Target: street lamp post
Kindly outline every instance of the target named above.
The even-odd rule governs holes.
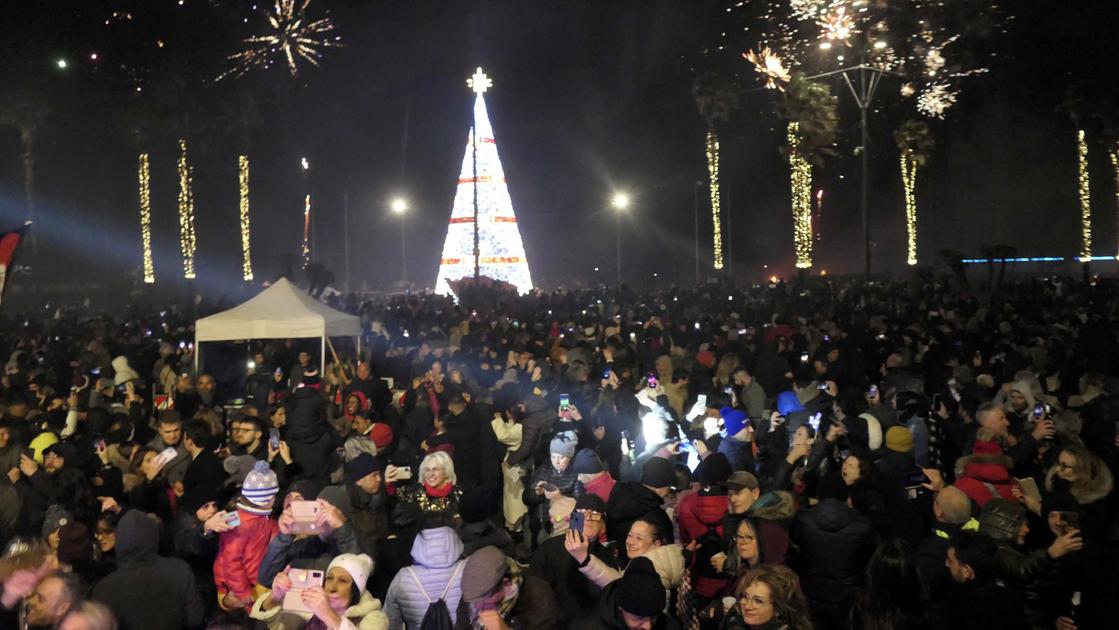
[[[620,234],[622,213],[628,208],[630,201],[629,196],[625,193],[619,192],[614,195],[611,201],[611,204],[615,211],[616,223],[616,284],[620,286],[621,282],[621,243]]]
[[[393,213],[400,216],[401,234],[401,251],[402,273],[402,280],[407,280],[406,265],[406,227],[405,214],[408,209],[408,203],[402,198],[395,198],[391,203],[391,209]]]

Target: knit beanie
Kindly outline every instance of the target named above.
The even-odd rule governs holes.
[[[604,468],[601,460],[593,449],[586,448],[578,451],[572,463],[573,472],[576,474],[595,474],[603,472]]]
[[[619,580],[615,593],[618,607],[632,615],[642,617],[654,617],[660,614],[665,605],[665,590],[659,577],[651,561],[643,556],[632,560]]]
[[[42,538],[47,538],[50,534],[73,521],[73,518],[69,512],[59,504],[52,504],[47,509],[42,528]]]
[[[675,484],[676,477],[673,464],[669,460],[659,457],[653,456],[643,465],[642,469],[640,482],[645,485],[654,488],[661,488],[670,487]]]
[[[734,436],[744,428],[747,422],[747,415],[743,412],[728,406],[721,408],[720,413],[723,419],[727,437]]]
[[[369,576],[374,572],[374,562],[372,558],[365,554],[343,554],[334,558],[331,562],[327,570],[328,572],[335,567],[341,567],[350,575],[359,593],[364,592]]]
[[[900,426],[893,426],[886,431],[885,440],[886,449],[901,453],[907,453],[912,451],[914,447],[914,439],[912,434],[906,427]]]
[[[242,486],[242,494],[247,500],[260,507],[269,506],[279,490],[277,476],[270,468],[266,461],[258,461],[247,475]]]
[[[578,439],[573,431],[563,431],[555,435],[552,439],[549,446],[549,451],[551,454],[560,455],[570,458],[574,457],[576,447]]]
[[[75,521],[66,524],[59,529],[59,540],[57,554],[60,561],[70,563],[81,560],[92,560],[93,554],[93,539],[86,525]]]
[[[387,423],[380,422],[372,425],[369,434],[369,439],[374,443],[378,450],[387,448],[394,441],[394,435],[392,429]]]

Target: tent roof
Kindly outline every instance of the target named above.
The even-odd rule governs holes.
[[[233,308],[196,321],[196,340],[203,341],[321,337],[326,336],[340,337],[360,335],[360,318],[330,308],[299,289],[284,277],[274,284],[247,301]]]

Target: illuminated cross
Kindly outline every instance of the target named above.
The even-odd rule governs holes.
[[[484,73],[481,67],[478,67],[474,75],[467,80],[468,87],[478,94],[483,94],[488,88],[492,87],[493,83],[491,79]]]

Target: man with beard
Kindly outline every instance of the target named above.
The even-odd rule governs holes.
[[[232,451],[234,455],[249,455],[258,460],[268,460],[268,450],[265,435],[265,426],[263,420],[253,417],[245,416],[232,420],[230,429],[232,445]]]

